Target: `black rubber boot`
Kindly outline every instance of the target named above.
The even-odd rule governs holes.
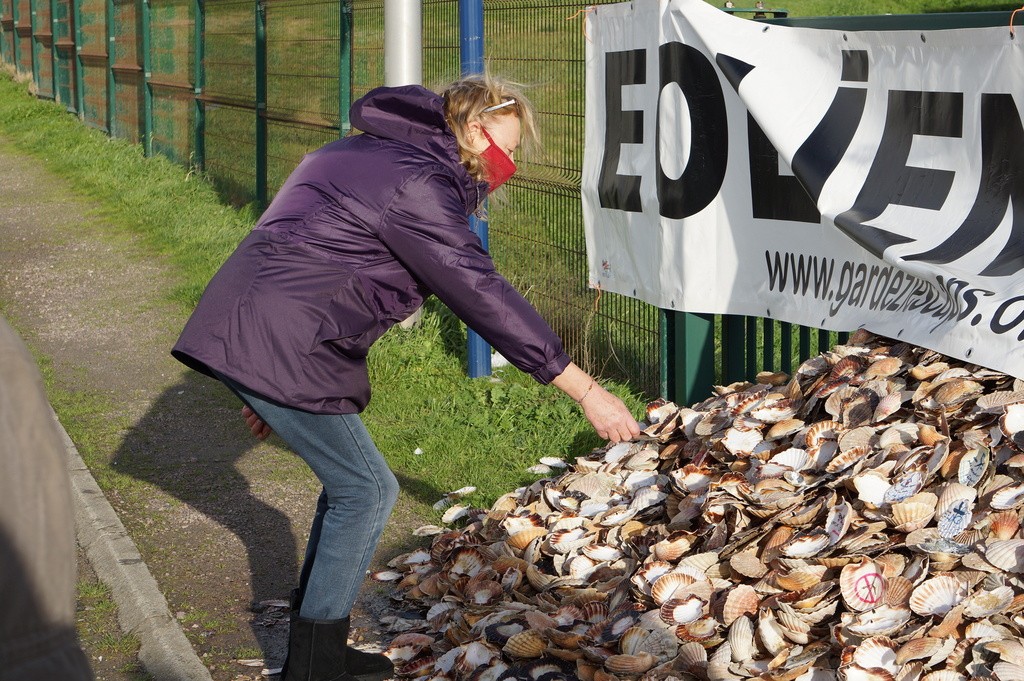
[[[355,677],[346,672],[346,644],[349,625],[349,619],[335,620],[313,620],[297,617],[290,622],[288,664],[283,677],[283,681],[357,681]]]
[[[360,681],[383,681],[394,676],[394,666],[390,659],[384,655],[365,652],[349,646],[346,639],[345,643],[346,663],[348,673]],[[292,590],[290,597],[290,625],[298,619],[302,598],[301,590],[297,588]],[[289,646],[289,653],[284,662],[281,673],[282,679],[287,679],[292,646]],[[345,618],[346,626],[349,622],[349,618]]]

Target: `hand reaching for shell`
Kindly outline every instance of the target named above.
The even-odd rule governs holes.
[[[640,434],[640,429],[639,425],[623,402],[617,397],[595,383],[586,396],[580,403],[585,415],[599,436],[614,442],[630,440]]]
[[[584,414],[599,436],[614,442],[627,441],[640,434],[639,424],[622,401],[599,385],[592,377],[573,363],[570,363],[563,372],[552,381],[553,384],[575,400],[583,408]]]

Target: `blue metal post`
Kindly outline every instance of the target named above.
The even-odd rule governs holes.
[[[483,47],[484,27],[483,0],[459,0],[460,49],[461,71],[463,76],[478,74],[484,72],[484,52]],[[473,329],[467,329],[468,374],[472,378],[491,375],[491,348]],[[486,250],[488,247],[488,230],[486,220],[470,216],[470,229],[479,236]]]

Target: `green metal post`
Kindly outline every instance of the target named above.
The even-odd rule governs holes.
[[[781,334],[780,343],[781,347],[780,360],[780,370],[788,373],[792,371],[793,366],[792,349],[792,325],[786,321],[781,324]]]
[[[721,345],[722,349],[723,385],[744,379],[745,372],[744,349],[745,327],[745,317],[738,315],[723,315]]]
[[[769,318],[762,319],[763,329],[762,360],[763,366],[765,371],[779,371],[775,359],[775,323],[773,319]]]
[[[153,96],[150,81],[152,74],[151,36],[151,21],[149,0],[142,0],[141,4],[143,80],[143,111],[144,115],[143,128],[143,148],[146,156],[152,156],[153,120]]]
[[[744,379],[748,380],[752,380],[757,371],[757,341],[758,317],[747,316],[746,321],[746,328],[745,337],[746,341],[745,356],[745,366]]]
[[[800,326],[799,329],[799,353],[798,362],[802,362],[810,357],[810,347],[811,331],[808,327]]]
[[[203,0],[194,0],[194,123],[193,162],[196,169],[203,170],[205,165],[205,108],[201,98],[205,82],[204,67],[205,6]]]
[[[12,0],[12,15],[13,25],[12,46],[13,50],[12,61],[16,73],[19,72],[20,66],[19,60],[20,52],[20,38],[18,32],[18,28],[20,21],[19,8],[17,0]]]
[[[84,68],[81,57],[82,45],[83,40],[82,35],[81,4],[82,0],[71,0],[74,26],[74,35],[75,49],[74,66],[75,92],[77,113],[79,118],[84,120],[85,116],[84,93]]]
[[[266,15],[265,0],[257,0],[255,14],[255,46],[256,90],[255,94],[256,102],[256,137],[255,144],[256,160],[256,201],[263,208],[267,203],[267,121],[266,117],[267,95]]]
[[[106,7],[107,64],[106,75],[106,124],[107,134],[113,137],[114,133],[113,123],[116,102],[115,95],[115,84],[113,66],[115,59],[115,47],[116,35],[114,25],[115,10],[113,0],[107,0]]]
[[[59,59],[57,44],[57,22],[56,0],[49,0],[50,17],[51,49],[50,48],[52,92],[54,101],[59,101],[58,92],[58,81]]]
[[[661,310],[662,344],[662,395],[679,405],[689,405],[705,397],[715,380],[715,348],[714,315]]]
[[[30,30],[29,41],[30,57],[32,73],[32,81],[38,91],[40,86],[39,77],[39,67],[36,46],[36,13],[36,4],[39,0],[29,0],[29,24]]]
[[[341,0],[339,4],[341,13],[340,20],[340,31],[339,86],[339,136],[344,137],[350,130],[349,111],[351,104],[351,71],[352,65],[351,50],[352,9],[351,0]]]

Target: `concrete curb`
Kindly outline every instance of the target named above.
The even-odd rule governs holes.
[[[67,433],[54,415],[66,448],[68,468],[75,511],[77,538],[100,579],[110,587],[118,609],[119,622],[124,632],[137,636],[141,643],[138,659],[155,681],[212,681],[209,671],[202,663],[169,610],[167,603],[131,538],[84,463]]]

